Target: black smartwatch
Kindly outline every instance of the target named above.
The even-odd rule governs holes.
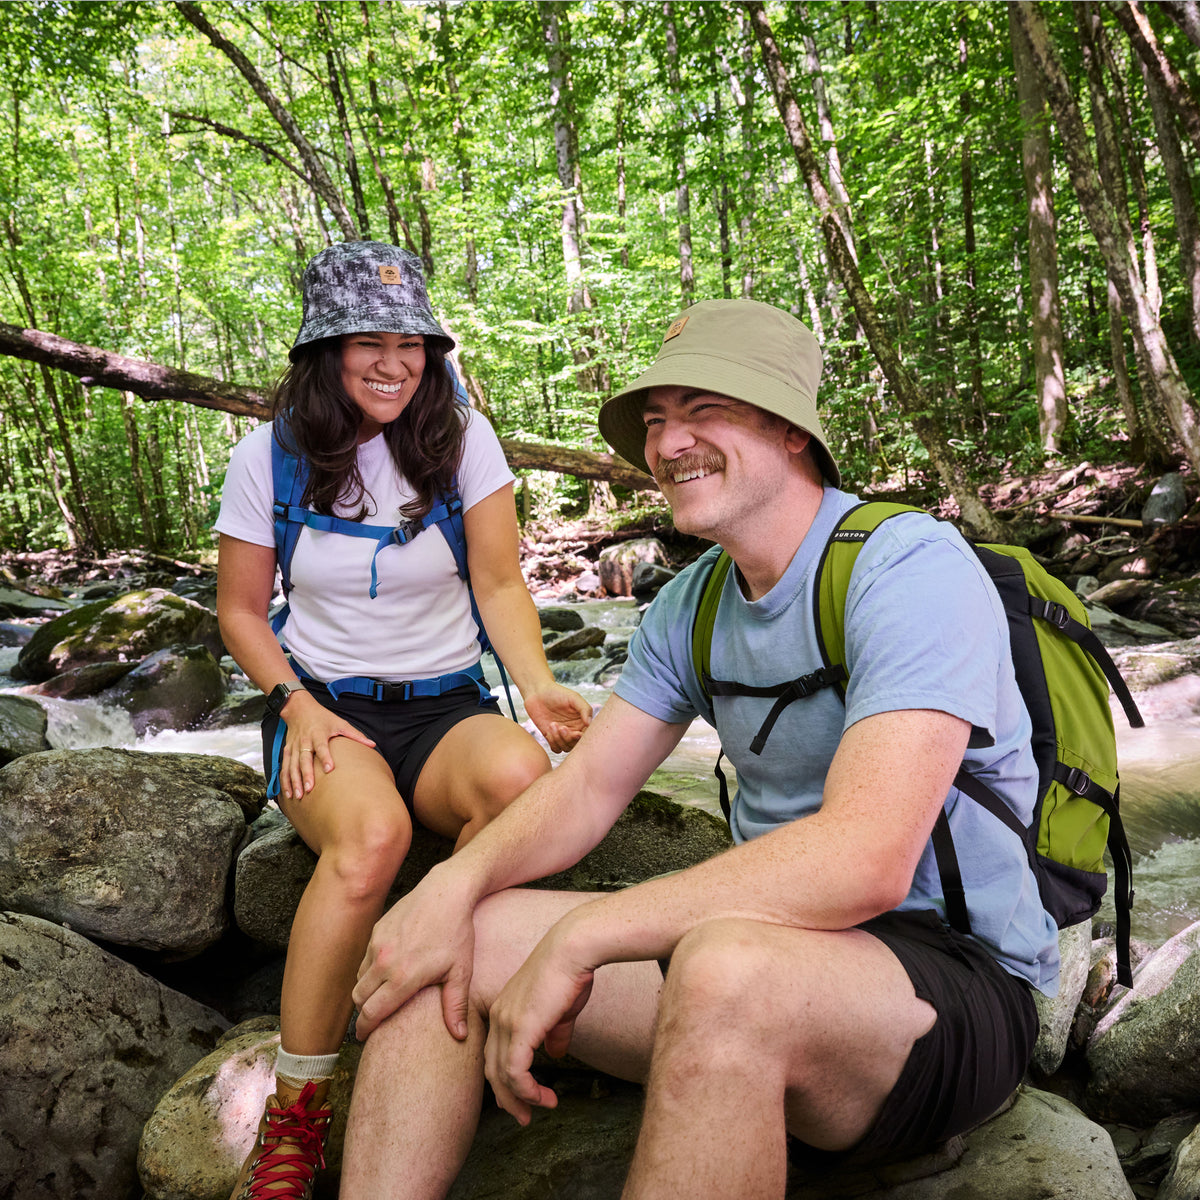
[[[303,689],[303,684],[295,679],[277,684],[268,695],[266,701],[266,708],[268,712],[276,716],[280,716],[283,708],[287,703],[293,693]]]

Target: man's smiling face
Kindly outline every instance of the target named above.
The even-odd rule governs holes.
[[[762,505],[777,495],[791,458],[785,442],[786,425],[783,420],[748,403],[701,389],[679,386],[651,388],[642,413],[646,426],[645,457],[671,506],[676,527],[682,531],[715,540],[737,535],[747,520],[754,520]]]

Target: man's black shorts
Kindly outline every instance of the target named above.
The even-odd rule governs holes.
[[[372,740],[393,773],[398,791],[411,813],[415,786],[427,759],[447,732],[461,721],[478,714],[500,714],[499,704],[492,696],[481,703],[479,687],[469,685],[451,690],[438,697],[388,701],[378,701],[362,696],[344,694],[336,701],[324,685],[314,680],[304,680],[305,687],[323,706],[337,713]],[[277,765],[273,760],[274,741],[280,718],[269,713],[263,718],[262,733],[264,772],[270,780]]]
[[[970,1129],[996,1112],[1020,1082],[1033,1051],[1040,1027],[1029,984],[1005,971],[979,943],[948,928],[934,911],[883,914],[858,926],[886,944],[903,964],[917,995],[938,1010],[934,1027],[917,1041],[874,1126],[852,1150],[834,1153],[815,1150],[789,1137],[789,1157],[798,1167],[821,1170],[850,1158],[856,1164],[913,1157],[925,1153],[952,1136]]]

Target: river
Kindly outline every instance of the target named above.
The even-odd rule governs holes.
[[[1157,946],[1200,917],[1200,681],[1187,680],[1184,686],[1164,689],[1162,697],[1138,695],[1148,721],[1145,729],[1130,731],[1119,708],[1115,712],[1122,778],[1121,807],[1134,858],[1135,903],[1132,921],[1133,937]],[[138,739],[126,713],[91,700],[69,701],[38,697],[48,713],[48,742],[57,749],[117,746],[155,752],[187,752],[225,755],[261,769],[261,751],[257,725],[214,730],[166,731]],[[647,786],[720,816],[712,770],[719,749],[714,730],[698,719]],[[587,624],[604,628],[614,640],[627,638],[637,621],[637,610],[630,601],[589,601],[575,606]],[[607,698],[615,672],[600,683],[590,681],[600,662],[567,663],[557,672],[597,706]],[[18,691],[18,684],[6,674],[18,651],[0,648],[0,691]],[[518,719],[525,721],[525,713],[514,690]],[[1111,905],[1106,903],[1100,918],[1112,919]]]

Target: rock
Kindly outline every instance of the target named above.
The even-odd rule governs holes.
[[[192,600],[215,612],[216,608],[216,596],[217,584],[215,574],[202,577],[185,577],[174,582],[171,586],[171,590],[176,594]]]
[[[137,1173],[148,1200],[226,1200],[253,1141],[266,1098],[273,1091],[275,1055],[279,1044],[278,1024],[255,1021],[232,1029],[219,1047],[188,1070],[161,1099],[146,1124],[137,1153]],[[334,1117],[325,1151],[326,1169],[318,1177],[317,1197],[337,1197],[347,1112],[361,1048],[353,1043],[342,1046],[330,1093]]]
[[[1187,510],[1187,498],[1182,474],[1177,471],[1168,473],[1157,481],[1141,511],[1141,520],[1144,527],[1155,527],[1174,524],[1180,520]]]
[[[1134,646],[1113,649],[1113,658],[1132,691],[1142,693],[1171,682],[1200,674],[1200,636],[1189,640],[1143,648]],[[1139,695],[1137,699],[1141,703],[1143,698]]]
[[[619,1200],[640,1126],[642,1088],[611,1078],[585,1074],[573,1079],[565,1072],[550,1076],[549,1083],[560,1096],[556,1109],[535,1111],[529,1127],[522,1128],[497,1106],[485,1103],[484,1112],[472,1149],[448,1195],[448,1200]]]
[[[605,631],[596,627],[586,627],[565,635],[545,647],[545,654],[549,661],[564,661],[580,650],[602,645],[607,636]]]
[[[5,1196],[44,1200],[115,1199],[135,1195],[137,1141],[159,1095],[213,1047],[227,1024],[218,1014],[169,989],[71,931],[32,916],[7,913],[0,916],[0,1106],[0,1178]]]
[[[1156,1194],[1156,1200],[1195,1200],[1200,1194],[1200,1127],[1197,1127],[1179,1144],[1168,1172]]]
[[[645,790],[640,792],[599,845],[575,866],[529,886],[587,891],[612,890],[705,860],[732,844],[727,824],[704,811],[677,803]],[[297,906],[317,859],[282,816],[271,809],[255,826],[256,838],[239,855],[235,874],[234,913],[238,927],[250,937],[274,949],[285,949]],[[432,866],[450,856],[453,842],[415,825],[412,846],[388,897],[388,905],[416,886]]]
[[[1187,1114],[1162,1120],[1140,1136],[1131,1152],[1123,1153],[1117,1137],[1126,1130],[1118,1125],[1113,1132],[1113,1138],[1125,1175],[1138,1194],[1153,1194],[1176,1159],[1180,1146],[1196,1127],[1196,1114]]]
[[[1157,553],[1150,549],[1144,549],[1131,554],[1112,559],[1099,571],[1099,578],[1102,583],[1129,578],[1146,579],[1154,577],[1157,572],[1159,564]]]
[[[134,664],[123,662],[100,662],[72,668],[54,676],[32,688],[36,694],[65,699],[77,699],[95,695],[119,681],[134,668]]]
[[[1051,1000],[1035,990],[1033,994],[1041,1027],[1030,1064],[1043,1078],[1055,1074],[1064,1059],[1075,1014],[1088,979],[1091,953],[1091,932],[1089,923],[1085,922],[1059,931],[1059,945],[1061,964],[1058,995]]]
[[[248,817],[256,816],[265,801],[262,775],[233,760],[197,754],[155,754],[113,749],[53,750],[23,756],[0,770],[0,905],[69,925],[90,937],[185,958],[217,940],[229,925],[225,902],[228,875]]]
[[[1133,983],[1102,1016],[1087,1046],[1087,1061],[1090,1073],[1086,1102],[1089,1112],[1141,1126],[1180,1111],[1200,1107],[1200,921],[1170,939],[1142,962],[1134,975]]]
[[[917,1159],[859,1172],[847,1171],[831,1174],[809,1185],[799,1178],[787,1189],[787,1200],[836,1200],[841,1197],[862,1196],[877,1200],[1030,1200],[1034,1197],[1053,1197],[1057,1200],[1133,1200],[1133,1193],[1125,1179],[1109,1134],[1068,1101],[1050,1093],[1021,1086],[1012,1107],[961,1137],[961,1150],[944,1169],[927,1172],[940,1164]]]
[[[1097,577],[1093,575],[1079,575],[1075,580],[1072,586],[1074,591],[1082,598],[1086,598],[1100,587],[1099,581]]]
[[[581,629],[585,626],[583,618],[577,610],[564,606],[549,606],[537,609],[540,625],[543,630],[565,633]]]
[[[217,660],[208,648],[202,645],[173,645],[156,651],[149,655],[119,683],[110,689],[105,698],[129,712],[136,733],[140,736],[148,732],[192,729],[217,707],[226,693],[226,679]]]
[[[632,595],[642,601],[649,600],[678,573],[674,569],[654,563],[640,562],[634,566],[632,576]]]
[[[637,538],[604,548],[600,553],[598,570],[601,583],[608,594],[616,596],[629,596],[633,594],[633,570],[636,563],[654,563],[666,567],[668,559],[664,546],[657,538]]]
[[[202,644],[219,657],[223,652],[215,615],[203,606],[162,589],[151,589],[122,595],[116,599],[90,602],[41,626],[20,653],[14,672],[19,677],[39,682],[74,667],[102,661],[138,662],[158,649],[175,644]]]
[[[634,799],[599,845],[574,866],[530,885],[542,888],[587,891],[614,890],[704,861],[730,846],[732,842],[727,823],[700,809],[683,805],[644,789]]]
[[[17,647],[24,646],[32,637],[35,630],[35,626],[6,621],[0,621],[0,647]]]
[[[36,595],[26,591],[6,586],[0,586],[0,615],[7,618],[22,617],[39,617],[44,615],[69,611],[72,606],[62,599]]]
[[[1161,626],[1121,616],[1100,605],[1085,604],[1091,626],[1106,647],[1141,642],[1164,642],[1172,640],[1173,635],[1169,630]]]
[[[266,696],[254,689],[227,694],[202,722],[202,728],[219,729],[248,724],[260,725],[266,712]]]
[[[581,573],[575,580],[574,593],[581,597],[585,597],[604,594],[604,588],[599,575],[595,571],[588,570]]]
[[[23,697],[11,695],[0,695],[0,765],[6,764],[22,756],[48,749],[49,745],[46,739],[47,715],[43,707],[35,701]]]

